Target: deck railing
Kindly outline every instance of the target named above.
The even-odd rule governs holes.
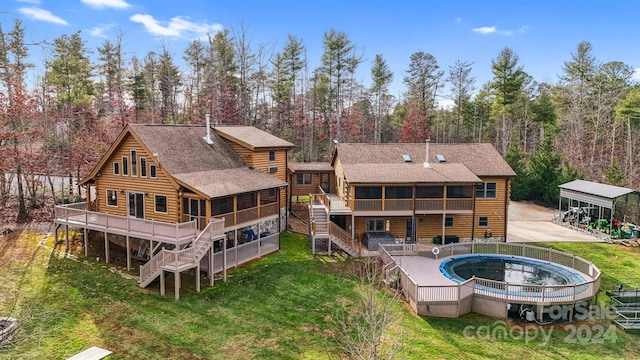
[[[86,202],[63,205],[59,205],[55,207],[55,222],[73,225],[83,225],[87,227],[90,225],[106,230],[131,233],[138,236],[161,237],[167,239],[172,239],[176,241],[187,240],[196,236],[198,230],[196,220],[192,221],[180,223],[171,223],[103,213],[90,211],[86,210]]]
[[[392,256],[410,255],[427,257],[433,259],[466,254],[497,254],[527,257],[557,263],[574,269],[590,276],[590,280],[580,284],[562,285],[523,285],[478,278],[473,278],[459,284],[449,285],[419,285],[400,267],[401,281],[406,296],[416,304],[440,304],[460,301],[471,293],[482,296],[486,296],[506,302],[516,301],[542,302],[550,304],[589,299],[596,295],[600,285],[601,272],[595,265],[577,256],[565,253],[552,249],[514,243],[462,243],[440,246],[435,252],[415,244],[380,244],[380,258],[385,265],[395,261]]]

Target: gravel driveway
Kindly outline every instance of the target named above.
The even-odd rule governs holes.
[[[507,242],[557,242],[564,241],[587,242],[602,242],[602,240],[588,234],[558,225],[553,223],[553,215],[556,210],[528,203],[511,201],[509,207],[509,215],[507,229]]]

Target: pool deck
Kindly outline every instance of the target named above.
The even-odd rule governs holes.
[[[443,258],[436,260],[418,256],[393,256],[394,259],[397,265],[401,267],[414,281],[419,286],[448,285],[457,285],[458,283],[448,278],[442,274],[439,268]]]

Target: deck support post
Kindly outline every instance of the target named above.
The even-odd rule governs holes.
[[[130,242],[130,238],[127,234],[126,239],[126,245],[127,259],[126,257],[127,263],[127,271],[130,271],[131,269],[131,255]]]
[[[176,270],[175,275],[175,300],[179,300],[180,282],[180,271]]]
[[[104,232],[105,250],[105,259],[106,263],[109,263],[110,259],[109,258],[109,248],[108,233],[106,232]]]
[[[164,270],[161,270],[160,277],[160,293],[163,297],[165,294],[165,275]]]
[[[214,272],[213,268],[214,264],[214,246],[212,245],[209,249],[209,255],[208,253],[209,261],[209,266],[208,273],[210,285],[212,288],[214,285]]]
[[[227,280],[227,239],[225,236],[223,239],[223,280],[226,284]]]
[[[58,242],[58,230],[60,226],[59,224],[55,227],[54,232],[54,247],[56,247]]]
[[[200,293],[200,266],[199,263],[196,267],[196,292]]]
[[[69,250],[70,245],[69,244],[69,226],[67,225],[65,225],[65,251],[68,252]]]
[[[328,251],[328,256],[331,256],[331,252],[332,242],[330,236],[328,239],[327,237]]]
[[[85,257],[88,257],[88,230],[85,226],[84,231],[84,251]]]

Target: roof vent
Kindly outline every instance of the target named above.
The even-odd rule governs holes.
[[[407,163],[411,163],[412,161],[411,157],[409,155],[405,154],[403,154],[402,157],[404,162]]]
[[[440,154],[437,154],[436,157],[438,161],[438,162],[442,163],[447,161],[446,160],[444,156]]]

